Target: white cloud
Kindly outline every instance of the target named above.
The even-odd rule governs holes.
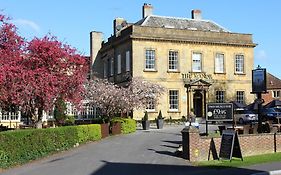
[[[38,26],[35,22],[29,20],[23,19],[17,19],[12,21],[14,22],[16,26],[21,27],[19,26],[24,27],[28,27],[32,29],[37,32],[41,31],[40,30],[39,24]]]
[[[256,58],[260,60],[266,60],[267,58],[267,52],[266,54],[265,50],[258,50],[256,54]]]

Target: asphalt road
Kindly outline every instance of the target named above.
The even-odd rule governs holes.
[[[41,160],[34,161],[25,165],[11,169],[1,173],[2,175],[60,175],[62,174],[73,175],[153,175],[157,174],[166,175],[188,175],[213,174],[217,175],[221,174],[225,174],[229,175],[234,174],[244,175],[262,172],[261,170],[273,170],[277,167],[281,167],[281,163],[270,168],[266,165],[244,168],[220,169],[211,169],[199,167],[194,167],[187,161],[177,156],[175,152],[181,143],[181,139],[182,139],[180,131],[183,129],[184,125],[165,126],[164,129],[158,130],[153,128],[148,131],[139,130],[135,133],[127,135],[122,135],[109,137],[100,141],[86,144],[62,153],[57,154]]]

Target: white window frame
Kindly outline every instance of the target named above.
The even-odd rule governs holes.
[[[120,53],[117,57],[117,74],[121,74],[121,55]]]
[[[169,66],[168,69],[170,71],[178,71],[179,60],[178,57],[178,51],[169,50],[171,51],[169,51],[169,55],[168,62],[169,60],[168,65]]]
[[[104,71],[103,69],[104,74],[104,78],[107,78],[108,74],[108,61],[106,60],[105,59],[103,64],[104,68]]]
[[[280,98],[280,90],[273,90],[272,93],[272,97],[275,98]]]
[[[110,61],[110,76],[113,76],[114,74],[114,58],[111,58]]]
[[[198,52],[193,52],[192,55],[192,72],[202,72],[202,53]]]
[[[169,111],[179,111],[179,90],[169,90]]]
[[[245,91],[236,91],[236,101],[243,104],[245,103]]]
[[[145,52],[145,70],[156,70],[156,61],[155,50],[153,49],[146,49]]]
[[[130,51],[126,51],[126,71],[129,72],[130,70],[131,64],[130,55]]]
[[[224,54],[220,53],[216,53],[215,58],[215,73],[224,73],[224,59],[225,61],[224,57]]]
[[[242,54],[238,54],[236,55],[235,56],[235,73],[240,74],[244,74],[245,72],[245,62],[244,55]]]
[[[225,101],[225,91],[218,90],[220,91],[216,91],[215,98],[216,96],[216,103],[224,103]]]

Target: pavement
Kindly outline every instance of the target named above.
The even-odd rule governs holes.
[[[166,175],[199,175],[203,174],[214,175],[237,175],[235,174],[246,175],[258,173],[271,173],[275,170],[281,169],[281,162],[239,168],[217,169],[205,167],[200,167],[192,166],[189,161],[184,160],[175,153],[181,143],[182,137],[180,132],[183,128],[185,124],[181,124],[177,125],[165,125],[164,128],[159,130],[154,126],[148,131],[141,130],[140,127],[134,134],[112,136],[96,142],[92,142],[64,152],[60,153],[17,167],[7,170],[1,173],[3,175],[57,175],[65,174],[72,175],[153,175],[157,174]],[[218,127],[216,126],[209,126],[211,131]],[[204,127],[199,127],[203,131]]]

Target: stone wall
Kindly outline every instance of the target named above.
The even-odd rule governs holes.
[[[255,155],[264,154],[268,153],[281,152],[281,133],[264,133],[262,134],[250,134],[238,135],[239,142],[243,157],[248,156]],[[198,129],[192,128],[188,128],[184,131],[187,131],[188,139],[188,143],[182,144],[184,145],[188,145],[190,149],[183,148],[183,157],[187,157],[188,160],[193,161],[203,161],[208,160],[208,156],[211,139],[210,137],[200,137]],[[221,141],[221,137],[216,137],[214,138],[213,138],[215,143],[217,154],[219,155]],[[210,157],[211,161],[213,159],[211,153]]]

